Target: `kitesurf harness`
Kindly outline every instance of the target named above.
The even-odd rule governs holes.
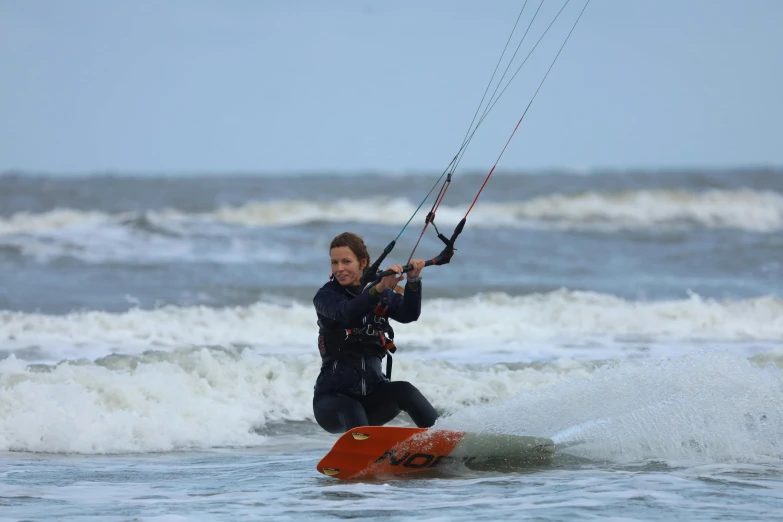
[[[481,124],[554,24],[571,0],[566,0],[562,6],[503,88],[498,94],[501,85],[545,1],[541,0],[507,66],[485,106],[484,102],[519,22],[529,0],[525,1],[478,106],[461,146],[449,164],[402,228],[394,240],[389,243],[375,262],[363,272],[361,285],[371,286],[378,283],[384,276],[393,275],[393,271],[379,271],[380,265],[392,250],[407,227],[439,184],[445,178],[430,210],[427,215],[421,232],[408,258],[408,263],[403,268],[403,273],[414,269],[410,262],[428,226],[432,224],[438,237],[445,245],[444,249],[435,257],[426,261],[425,266],[449,264],[455,252],[455,242],[466,224],[466,220],[524,118],[583,14],[590,0],[587,0],[518,121],[496,160],[479,189],[464,216],[456,226],[451,236],[447,237],[439,231],[435,223],[435,215],[451,183],[453,175],[473,137]],[[387,372],[390,376],[391,357],[389,356]],[[483,105],[482,115],[476,120]]]
[[[343,360],[366,356],[380,358],[387,357],[385,377],[391,380],[392,364],[392,354],[396,352],[396,347],[394,343],[394,331],[387,317],[388,308],[390,302],[387,296],[382,295],[381,299],[374,309],[373,314],[365,316],[361,327],[346,328],[338,327],[326,328],[322,327],[319,336],[319,350],[326,363],[332,360]]]

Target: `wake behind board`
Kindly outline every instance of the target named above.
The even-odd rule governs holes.
[[[450,463],[461,463],[470,468],[481,469],[481,464],[511,462],[518,465],[546,463],[551,460],[555,448],[552,439],[539,437],[465,432],[420,428],[377,426],[367,426],[352,429],[341,436],[329,452],[317,465],[317,470],[323,474],[345,480],[398,475],[432,470]]]

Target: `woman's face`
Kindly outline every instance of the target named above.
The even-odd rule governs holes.
[[[360,263],[357,257],[349,247],[334,247],[330,252],[332,273],[341,285],[348,286],[359,285],[360,281],[366,262]]]

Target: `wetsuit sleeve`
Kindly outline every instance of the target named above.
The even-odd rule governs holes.
[[[388,289],[384,291],[384,295],[390,295],[390,301],[387,316],[401,323],[409,323],[415,321],[419,318],[421,310],[421,299],[422,295],[421,288],[421,282],[406,283],[405,291],[403,295],[397,294]]]
[[[372,311],[376,305],[379,299],[377,292],[373,295],[368,291],[363,292],[355,298],[351,300],[345,300],[337,293],[325,288],[321,288],[316,294],[313,300],[314,305],[317,313],[337,322],[344,324],[353,324]]]

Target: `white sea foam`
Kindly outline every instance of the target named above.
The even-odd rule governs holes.
[[[286,353],[312,351],[317,334],[313,308],[294,303],[289,306],[278,304],[258,303],[248,307],[210,308],[205,306],[183,307],[168,306],[151,310],[133,309],[124,313],[110,313],[97,311],[77,312],[62,316],[4,311],[0,312],[0,321],[4,347],[11,349],[37,348],[49,354],[50,360],[85,358],[92,359],[115,352],[136,355],[150,349],[172,349],[189,346],[251,346],[265,348],[270,352]]]
[[[49,368],[31,369],[13,357],[0,361],[0,450],[93,453],[140,452],[223,446],[252,446],[264,443],[264,437],[256,432],[271,423],[287,421],[314,421],[311,404],[313,385],[320,367],[318,355],[264,355],[252,350],[220,350],[203,348],[178,350],[171,352],[149,352],[137,357],[111,356],[94,362],[65,362]],[[522,390],[545,386],[571,375],[586,375],[588,365],[571,361],[530,368],[510,368],[502,366],[478,368],[434,362],[425,365],[413,360],[398,360],[395,365],[395,379],[414,381],[439,409],[453,410],[469,404],[506,397]]]
[[[425,299],[420,320],[409,324],[394,324],[400,346],[408,346],[419,358],[440,357],[445,353],[458,360],[481,360],[482,354],[496,354],[493,360],[544,360],[559,356],[582,356],[594,359],[618,355],[625,344],[654,349],[656,343],[685,342],[729,342],[779,344],[783,338],[783,298],[767,297],[739,300],[711,300],[692,295],[688,299],[661,301],[630,301],[609,295],[590,292],[560,290],[521,296],[493,293],[458,299]],[[76,359],[82,357],[93,359],[114,352],[136,355],[151,348],[167,350],[191,346],[250,346],[267,353],[309,353],[314,349],[317,330],[315,313],[310,303],[259,302],[245,307],[214,308],[205,306],[184,307],[168,306],[150,310],[134,309],[124,313],[111,313],[96,311],[76,312],[60,316],[0,310],[0,338],[5,351],[37,351],[42,360]]]
[[[21,212],[5,218],[0,218],[0,235],[25,234],[35,234],[64,228],[104,223],[113,217],[109,214],[96,211],[84,211],[68,209],[56,209],[51,211],[38,214],[25,212]]]
[[[638,340],[670,339],[743,341],[754,340],[783,340],[783,299],[769,296],[742,300],[709,300],[692,293],[687,299],[654,301],[632,301],[601,293],[560,289],[556,291],[519,296],[510,296],[504,293],[487,293],[464,299],[435,299],[427,301],[425,309],[426,320],[402,326],[415,335],[437,334],[427,340],[447,339],[472,341],[489,338],[507,340],[530,338],[547,339],[557,336],[573,339],[592,340],[619,338]]]
[[[552,436],[563,452],[591,459],[630,462],[658,459],[671,461],[692,460],[718,461],[783,457],[783,436],[780,427],[783,422],[783,376],[780,371],[781,356],[775,357],[777,365],[770,364],[760,367],[737,355],[713,350],[695,352],[682,356],[663,359],[627,360],[604,366],[588,376],[565,379],[548,387],[521,392],[505,400],[461,409],[438,421],[441,428]]]
[[[656,458],[680,459],[693,456],[715,460],[775,454],[781,441],[778,427],[783,419],[781,376],[775,367],[758,368],[740,356],[723,353],[703,353],[668,359],[628,360],[596,368],[596,361],[561,360],[537,365],[466,365],[398,358],[395,363],[394,379],[412,381],[445,416],[437,427],[553,436],[563,451],[592,459],[632,461]],[[112,356],[92,362],[72,361],[49,367],[29,367],[13,357],[0,361],[0,450],[73,453],[123,453],[234,446],[245,447],[267,444],[264,429],[280,422],[314,422],[311,404],[313,384],[321,363],[317,355],[270,355],[247,349],[218,349],[196,348],[169,352],[153,351],[134,357]]]
[[[574,195],[552,195],[540,197],[527,202],[509,205],[502,209],[489,209],[488,212],[507,211],[515,217],[548,221],[569,226],[588,227],[592,225],[625,228],[642,228],[675,225],[694,225],[711,228],[730,228],[766,232],[778,231],[783,227],[783,194],[742,189],[738,190],[711,190],[700,193],[695,193],[679,190],[649,190],[618,192],[590,192]]]
[[[771,232],[783,228],[783,194],[742,189],[743,190],[713,190],[697,193],[675,190],[648,190],[621,192],[590,192],[573,195],[547,195],[527,200],[508,203],[481,202],[471,213],[471,226],[492,227],[541,226],[545,224],[568,228],[649,228],[663,226],[699,226],[711,228],[734,228],[746,230]],[[364,222],[402,225],[417,208],[414,202],[398,198],[373,198],[358,202],[351,200],[319,203],[308,201],[251,202],[239,207],[224,208],[205,216],[224,222],[253,226],[293,225],[314,222]],[[443,204],[438,211],[440,223],[454,225],[463,217],[466,207]]]
[[[565,228],[597,228],[606,229],[693,226],[772,232],[783,229],[783,195],[774,192],[740,189],[736,190],[712,190],[696,193],[679,190],[642,190],[622,192],[589,192],[572,195],[550,194],[528,200],[506,203],[481,202],[471,214],[471,226],[487,227],[553,226]],[[370,198],[359,201],[343,200],[324,202],[301,200],[286,200],[266,202],[251,202],[235,207],[222,207],[212,212],[193,214],[170,210],[144,212],[146,218],[167,226],[177,226],[181,222],[220,223],[257,227],[289,226],[320,222],[370,223],[403,225],[416,209],[417,203],[400,198]],[[102,226],[139,218],[139,213],[108,214],[64,209],[38,214],[17,214],[7,218],[0,218],[0,235],[39,234],[55,230]],[[466,207],[443,204],[438,211],[438,219],[445,224],[456,224],[464,214]]]
[[[259,444],[263,438],[253,432],[254,425],[263,425],[266,420],[287,416],[296,419],[305,416],[307,397],[297,395],[304,392],[304,387],[290,388],[285,381],[294,380],[304,366],[293,361],[267,359],[258,363],[249,352],[246,356],[226,357],[205,350],[180,357],[175,353],[157,359],[153,353],[135,367],[128,367],[125,360],[96,365],[91,363],[62,364],[48,372],[31,372],[11,358],[0,363],[1,395],[0,449],[33,451],[95,453],[139,451],[163,451],[181,448]]]
[[[293,250],[286,244],[265,244],[256,240],[249,240],[235,230],[227,230],[231,225],[214,221],[205,222],[197,219],[186,219],[185,215],[176,212],[107,214],[66,210],[58,210],[47,213],[34,215],[16,215],[4,221],[0,218],[0,245],[12,246],[23,254],[44,262],[60,257],[72,257],[88,263],[125,262],[142,263],[176,262],[193,259],[224,264],[258,262],[280,262],[294,255]]]

